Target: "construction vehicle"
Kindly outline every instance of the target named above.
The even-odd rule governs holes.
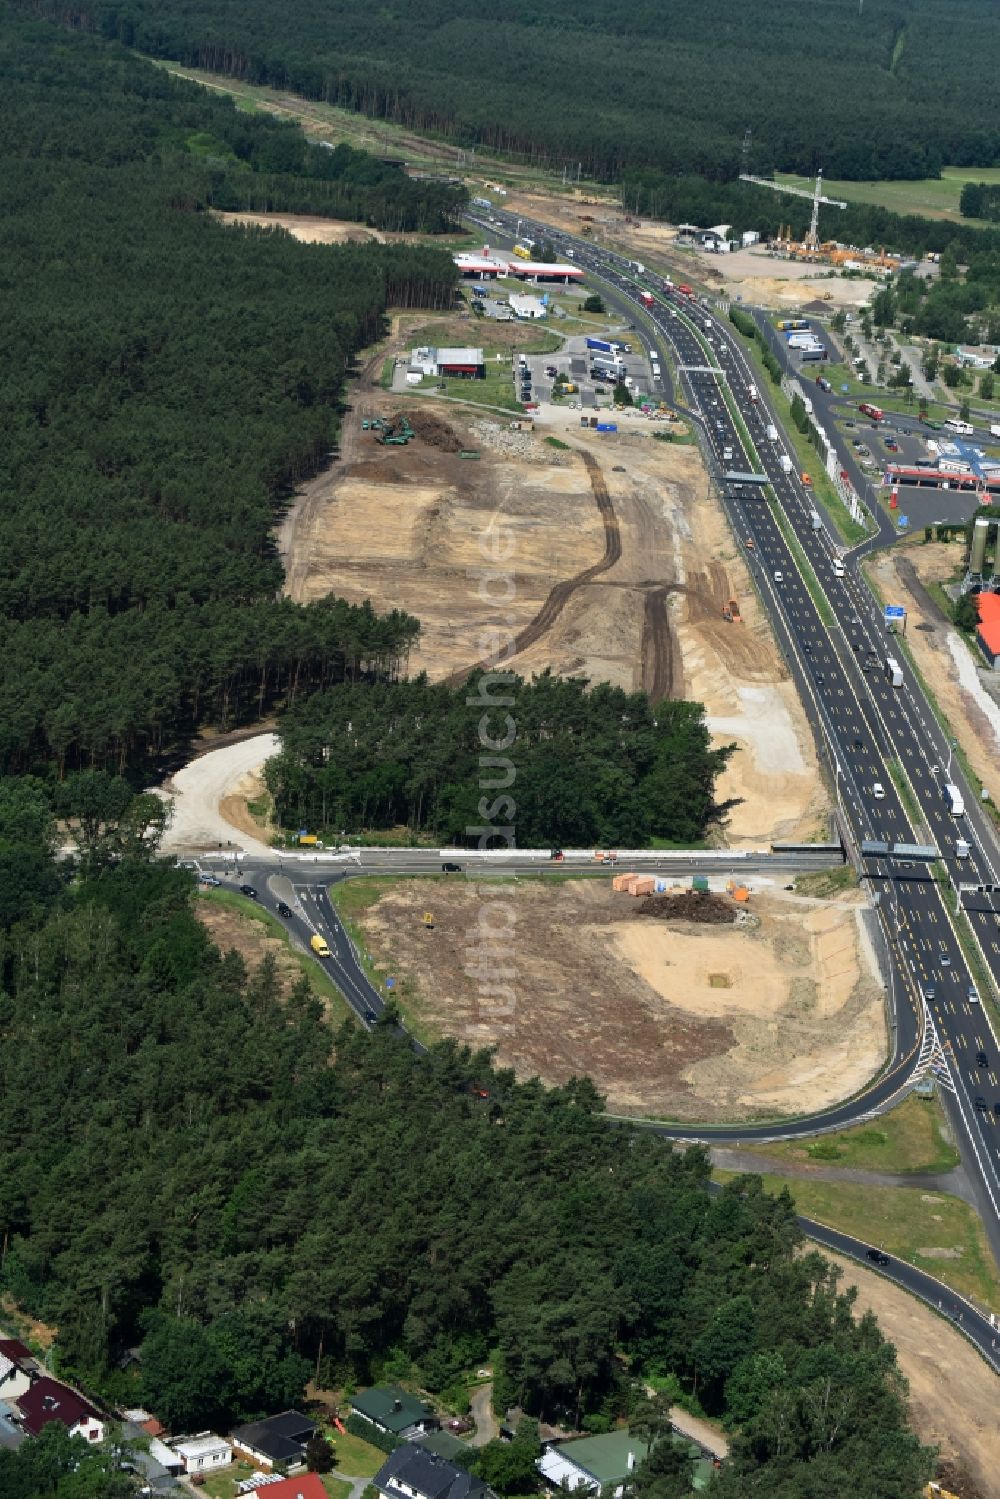
[[[393,417],[373,420],[371,426],[377,441],[383,445],[405,445],[416,435],[405,415],[397,415]]]
[[[737,598],[731,598],[728,605],[732,622],[742,622],[742,618]]]
[[[434,928],[434,921],[433,914],[429,912],[425,912],[423,915],[423,924],[426,929],[431,930]]]

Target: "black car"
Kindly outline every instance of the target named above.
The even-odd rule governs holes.
[[[462,867],[460,864],[453,862],[444,862],[442,865],[442,872],[447,873],[461,872]]]
[[[293,913],[288,905],[283,902],[279,902],[276,907],[278,915],[286,919],[291,918]]]
[[[376,1013],[370,1009],[366,1009],[364,1017],[366,1024],[372,1024],[376,1023],[377,1019]]]
[[[982,1068],[987,1068],[989,1065],[987,1054],[983,1051],[979,1051],[977,1054],[977,1065]]]
[[[880,1266],[884,1267],[890,1265],[890,1257],[882,1251],[877,1249],[871,1248],[866,1251],[866,1256],[868,1260]]]
[[[861,750],[863,747],[863,739],[856,737],[853,742],[855,750]]]
[[[1000,1101],[994,1102],[993,1109],[994,1115],[1000,1118]]]
[[[248,884],[241,884],[239,890],[245,897],[256,900],[258,896],[256,889]]]
[[[988,1107],[986,1100],[981,1095],[977,1095],[974,1100],[975,1109],[982,1111],[986,1111]]]

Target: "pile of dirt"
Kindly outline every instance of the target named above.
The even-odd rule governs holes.
[[[658,894],[645,897],[639,903],[623,913],[630,919],[636,916],[652,918],[667,921],[684,921],[710,925],[731,925],[735,919],[736,907],[725,897],[708,892],[691,891],[678,894]]]
[[[445,452],[452,453],[457,452],[463,448],[464,444],[451,426],[435,414],[424,409],[418,409],[407,413],[412,429],[420,440]]]

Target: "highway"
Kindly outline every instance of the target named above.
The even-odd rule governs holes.
[[[996,893],[963,894],[955,917],[955,886],[1000,886],[1000,856],[993,830],[953,761],[952,747],[885,623],[859,568],[860,559],[892,533],[879,516],[878,533],[855,550],[843,550],[796,471],[786,472],[778,460],[792,449],[730,324],[704,305],[663,288],[620,255],[522,219],[519,232],[551,239],[606,286],[610,303],[626,311],[676,364],[710,469],[829,767],[843,835],[868,887],[884,939],[891,1058],[880,1077],[858,1097],[810,1119],[716,1130],[658,1126],[675,1139],[746,1140],[803,1135],[851,1123],[889,1105],[908,1087],[918,1062],[933,1054],[941,1092],[995,1257],[1000,1261],[1000,1047],[955,926],[957,921],[995,995],[1000,975],[1000,920]],[[332,947],[324,966],[367,1024],[384,1010],[330,904],[325,879],[297,863],[291,876],[262,866],[260,897],[273,908],[283,898],[294,912],[288,924],[301,940],[320,930]],[[886,1272],[932,1302],[955,1296],[908,1266]],[[863,857],[861,844],[934,845],[936,859],[916,853]],[[864,1257],[865,1247],[812,1225],[807,1231],[832,1247]],[[956,820],[949,811],[940,788],[950,778],[964,793],[966,814]],[[994,1330],[984,1321],[974,1340],[995,1362]],[[894,686],[886,665],[888,655],[898,660],[903,684]],[[639,303],[640,285],[657,298],[651,311]],[[972,845],[968,858],[956,855],[959,836]],[[733,476],[741,473],[762,476],[763,485]],[[259,874],[248,866],[242,876],[251,883]],[[965,1332],[976,1313],[962,1313]],[[494,242],[497,227],[482,223]]]
[[[893,1057],[885,1073],[862,1097],[812,1122],[821,1126],[886,1105],[912,1072],[922,1043],[938,1043],[942,1095],[975,1188],[994,1254],[1000,1261],[1000,1047],[959,940],[951,907],[957,885],[999,885],[1000,856],[992,829],[953,760],[951,746],[883,619],[858,565],[861,557],[887,540],[886,527],[853,551],[842,550],[822,516],[814,526],[812,497],[796,471],[784,472],[779,458],[795,452],[767,401],[767,393],[726,317],[640,273],[625,257],[521,219],[521,234],[545,234],[608,287],[674,357],[722,500],[773,623],[835,785],[840,821],[876,906],[887,949]],[[1000,976],[1000,920],[996,893],[961,896],[965,935],[995,993]],[[860,858],[862,841],[935,846],[941,857],[935,866],[916,857]],[[941,793],[946,778],[962,789],[967,814],[953,818]],[[903,685],[893,687],[885,664],[890,655],[899,662]],[[762,475],[767,486],[725,477],[738,472]],[[639,301],[640,288],[654,293],[655,306],[644,312]],[[973,845],[968,859],[955,856],[959,836]],[[777,441],[767,439],[768,427],[777,428]],[[942,868],[950,885],[933,877]]]

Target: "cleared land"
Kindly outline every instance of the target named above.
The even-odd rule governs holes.
[[[841,199],[878,205],[900,214],[916,214],[924,217],[952,219],[968,224],[980,224],[986,221],[962,219],[959,206],[962,187],[968,181],[996,183],[1000,180],[1000,168],[966,167],[944,167],[940,179],[922,179],[907,181],[823,181],[824,194]],[[776,180],[787,186],[812,191],[816,180],[776,173]],[[835,211],[830,211],[830,218],[834,219]]]
[[[251,983],[266,958],[273,963],[280,994],[286,1000],[304,974],[317,998],[323,1003],[328,1018],[335,1027],[353,1014],[333,984],[311,958],[294,950],[280,922],[263,910],[250,911],[243,900],[230,892],[214,889],[202,892],[195,906],[195,913],[221,952],[236,950],[245,962]]]
[[[381,350],[357,385],[336,464],[306,487],[286,519],[279,537],[290,597],[305,601],[332,594],[406,608],[423,622],[408,670],[455,680],[490,653],[489,637],[500,624],[519,638],[513,668],[528,675],[546,670],[702,701],[718,739],[740,746],[719,784],[719,796],[743,798],[726,827],[727,840],[737,846],[822,834],[827,804],[802,710],[727,525],[709,490],[700,457],[694,447],[654,442],[646,430],[606,438],[580,432],[577,412],[556,410],[537,433],[511,432],[503,415],[425,398],[391,397],[373,382],[388,352]],[[388,353],[419,342],[475,339],[470,322],[453,316],[430,322],[424,315],[397,319]],[[405,409],[422,436],[404,448],[383,448],[361,428],[361,418]],[[491,536],[507,537],[513,550],[502,566],[511,583],[480,587],[480,570],[491,568]],[[744,622],[730,625],[721,612],[730,598],[738,599]],[[526,342],[539,337],[536,330],[518,325],[510,337]],[[551,428],[567,446],[556,451],[543,440]],[[475,463],[458,457],[459,448],[480,452]]]
[[[823,1250],[824,1256],[843,1270],[842,1290],[854,1285],[858,1291],[855,1315],[873,1311],[885,1336],[896,1346],[900,1368],[909,1382],[910,1419],[921,1440],[940,1449],[938,1480],[967,1499],[992,1499],[997,1493],[997,1468],[1000,1450],[996,1416],[996,1381],[976,1352],[955,1329],[908,1294],[875,1273]]]
[[[608,879],[505,883],[414,879],[353,881],[336,889],[337,902],[359,929],[380,973],[395,975],[402,1005],[425,1036],[451,1035],[473,1046],[496,1046],[500,1064],[555,1085],[588,1073],[617,1113],[713,1121],[784,1115],[816,1109],[854,1092],[876,1072],[886,1053],[882,992],[859,928],[859,905],[753,895],[750,909],[758,924],[748,928],[653,920],[638,915],[638,901],[611,891]],[[480,947],[479,923],[502,906],[510,939]],[[422,925],[425,910],[435,917],[432,932]],[[492,986],[511,991],[499,1000]]]

